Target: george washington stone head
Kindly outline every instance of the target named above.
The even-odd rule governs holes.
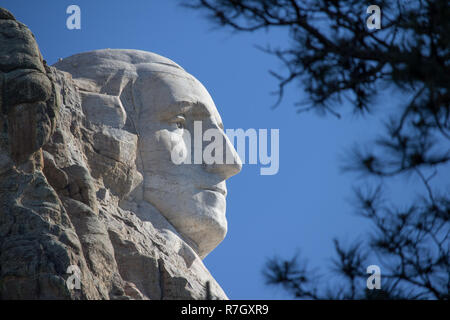
[[[125,201],[138,203],[147,202],[161,214],[194,249],[203,258],[223,240],[227,231],[227,223],[225,215],[227,190],[225,180],[239,172],[242,166],[240,159],[224,132],[221,118],[210,95],[200,82],[173,61],[153,53],[135,50],[116,50],[106,49],[78,54],[59,61],[55,66],[59,69],[71,73],[79,87],[82,98],[82,106],[88,120],[117,132],[124,131],[137,137],[136,147],[128,150],[131,159],[135,161],[136,174],[141,178],[136,180],[123,196]],[[223,140],[224,154],[231,154],[233,159],[222,164],[213,163],[177,164],[171,160],[171,152],[176,145],[184,145],[194,129],[194,122],[201,122],[203,131],[213,128],[220,132]],[[184,146],[188,149],[193,147],[189,145]]]

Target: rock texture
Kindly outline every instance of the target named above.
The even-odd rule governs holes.
[[[126,113],[120,101],[105,93],[86,90],[89,82],[73,79],[71,74],[46,65],[30,30],[5,9],[0,10],[0,299],[204,299],[209,294],[215,299],[227,299],[226,295],[207,270],[196,250],[151,203],[144,201],[131,201],[129,195],[144,180],[137,167],[138,134],[126,129]],[[69,289],[66,281],[72,274],[67,271],[70,265],[80,269],[80,289]]]

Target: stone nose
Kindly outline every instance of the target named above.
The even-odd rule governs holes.
[[[219,163],[215,162],[210,164],[204,163],[205,170],[210,173],[217,174],[225,180],[236,174],[240,172],[242,168],[242,162],[238,154],[234,148],[232,144],[222,129],[216,128],[220,131],[220,135],[223,140],[223,153],[221,158],[224,160]]]

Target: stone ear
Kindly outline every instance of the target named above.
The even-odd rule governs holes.
[[[82,99],[82,105],[83,111],[87,119],[91,122],[97,124],[110,126],[114,128],[122,129],[126,122],[127,115],[121,101],[118,96],[114,96],[96,93],[79,91]]]
[[[134,90],[135,79],[128,79],[126,83],[122,81],[122,87],[120,92],[118,95],[124,109],[127,115],[126,122],[124,129],[130,132],[135,134],[139,134],[139,130],[137,126],[139,122],[140,105],[140,101],[137,101],[138,97],[135,97]]]
[[[129,81],[129,75],[125,75],[125,69],[120,69],[116,71],[110,76],[109,76],[103,84],[100,83],[101,87],[101,91],[99,92],[106,94],[116,96],[120,96],[123,89],[128,83]]]

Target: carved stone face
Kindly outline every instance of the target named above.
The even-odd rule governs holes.
[[[194,248],[202,259],[224,239],[227,229],[226,212],[226,187],[225,180],[240,171],[242,166],[240,159],[224,132],[221,118],[210,95],[200,82],[170,60],[151,53],[133,50],[112,50],[108,49],[79,54],[57,62],[56,67],[69,72],[87,86],[84,90],[90,91],[91,85],[96,92],[101,93],[102,99],[95,110],[102,110],[104,103],[111,106],[104,110],[124,110],[138,135],[138,142],[136,164],[143,176],[143,199],[153,205],[175,228],[183,237],[194,243]],[[214,127],[223,141],[223,155],[230,154],[233,161],[222,161],[229,164],[175,164],[171,158],[171,153],[175,145],[182,146],[189,152],[194,153],[194,138],[202,139],[203,132]],[[108,119],[105,124],[111,125],[123,123],[106,117],[106,112],[96,112],[95,117]],[[202,129],[199,137],[194,135],[194,122],[201,122]],[[114,104],[106,101],[105,94],[119,97]],[[85,106],[83,101],[83,108],[88,114],[91,106]],[[212,141],[202,142],[202,149]],[[121,112],[108,112],[114,116]],[[192,144],[187,143],[190,135]]]
[[[154,205],[174,226],[180,233],[195,242],[200,256],[206,255],[224,239],[227,229],[227,223],[225,215],[227,189],[224,181],[241,170],[241,162],[233,147],[224,133],[222,121],[213,101],[201,83],[183,70],[171,68],[158,72],[144,66],[137,70],[139,75],[133,90],[140,112],[138,121],[139,135],[139,152],[138,157],[142,158],[142,172],[144,179],[144,199]],[[234,156],[233,164],[176,164],[170,159],[174,145],[181,144],[193,154],[194,142],[194,120],[202,123],[202,133],[208,129],[213,128],[219,131],[223,140],[224,155],[228,152]],[[188,143],[187,135],[190,135],[192,143]]]

